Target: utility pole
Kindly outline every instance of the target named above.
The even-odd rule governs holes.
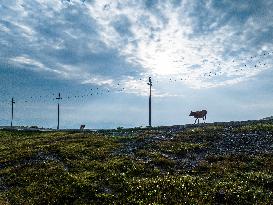
[[[56,98],[58,101],[58,123],[57,128],[59,131],[59,120],[60,110],[59,106],[60,108],[59,104],[59,100],[61,100],[62,99],[60,93],[59,93],[57,98]]]
[[[12,115],[11,124],[11,128],[13,126],[13,122],[14,112],[14,106],[15,102],[13,97],[11,102],[12,106]]]
[[[149,82],[146,84],[148,84],[150,88],[149,101],[149,127],[151,127],[151,93],[152,81],[150,76],[149,78]]]

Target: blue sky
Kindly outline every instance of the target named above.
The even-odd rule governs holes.
[[[0,125],[9,125],[11,116],[11,97],[16,98],[14,125],[36,125],[55,128],[57,123],[57,103],[56,96],[60,92],[63,98],[61,102],[61,128],[77,128],[82,124],[86,124],[87,128],[104,128],[146,126],[148,122],[148,77],[152,75],[153,85],[153,125],[167,125],[191,123],[195,120],[188,116],[191,110],[208,109],[207,122],[258,119],[273,115],[273,12],[273,1],[263,0],[202,0],[118,0],[114,1],[94,0],[0,0],[0,88],[1,95],[0,104]]]

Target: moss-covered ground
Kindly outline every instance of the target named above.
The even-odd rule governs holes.
[[[248,125],[240,126],[207,126],[187,128],[178,130],[154,128],[150,129],[139,129],[103,131],[85,133],[67,132],[54,132],[0,131],[0,204],[273,204],[273,123],[256,123]]]

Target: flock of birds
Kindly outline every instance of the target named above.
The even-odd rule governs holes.
[[[69,92],[65,91],[61,92],[61,101],[66,103],[83,101],[84,99],[88,99],[92,97],[96,97],[105,95],[109,95],[113,93],[126,93],[127,89],[122,82],[117,82],[110,87],[103,86],[99,86],[95,87],[90,85],[82,89],[76,90]],[[267,64],[265,61],[269,56],[273,55],[273,52],[264,52],[259,55],[251,56],[248,58],[242,59],[232,60],[232,63],[236,64],[236,67],[234,64],[235,72],[243,71],[247,71],[247,69],[262,67],[267,66]],[[22,96],[15,98],[16,102],[27,104],[25,103],[50,103],[57,102],[58,92],[49,92],[45,94],[34,95],[29,97]],[[221,76],[222,74],[221,68],[219,71],[212,71],[201,74],[204,78]],[[172,83],[182,81],[186,81],[191,78],[189,76],[185,77],[172,77],[167,80],[167,82]],[[148,83],[148,77],[143,77],[136,80],[138,84],[144,84]],[[11,99],[0,100],[1,105],[10,105]],[[156,78],[152,78],[153,82],[153,85],[160,83]],[[222,63],[218,63],[218,58],[214,64],[219,67],[221,67]],[[273,66],[270,62],[268,65]],[[11,96],[12,98],[17,96]],[[133,87],[136,89],[138,87]],[[166,83],[166,81],[163,82]],[[147,89],[148,92],[148,86]]]

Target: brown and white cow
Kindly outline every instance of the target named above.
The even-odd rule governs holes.
[[[207,110],[201,110],[203,111],[198,111],[194,112],[190,111],[192,112],[188,115],[190,116],[194,116],[195,119],[196,117],[195,123],[194,121],[194,125],[198,119],[198,125],[199,123],[199,118],[203,118],[204,122],[206,120]]]

